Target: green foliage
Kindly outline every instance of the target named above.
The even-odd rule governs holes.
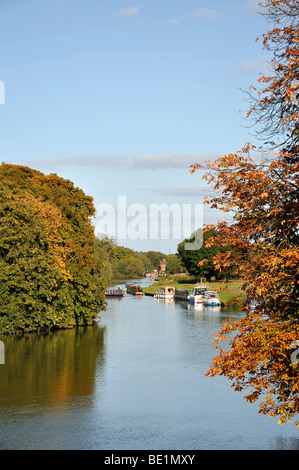
[[[198,238],[203,240],[203,244],[200,248],[193,250],[185,250],[185,243],[196,243],[193,237],[186,239],[178,245],[178,256],[182,264],[192,276],[200,278],[206,278],[210,283],[212,276],[217,280],[224,278],[228,279],[230,278],[234,278],[233,269],[227,270],[222,273],[214,268],[213,259],[217,254],[228,250],[229,248],[215,245],[208,247],[205,242],[210,238],[216,235],[216,231],[212,230],[202,233],[202,228],[197,232]],[[202,265],[198,264],[204,260],[206,261]]]
[[[169,255],[165,256],[166,260],[166,270],[167,274],[176,274],[184,272],[184,268],[179,257],[175,254],[171,254],[173,255]]]
[[[95,245],[95,258],[98,271],[100,271],[103,276],[111,281],[113,279],[129,279],[140,278],[144,276],[146,272],[151,272],[154,268],[158,269],[160,261],[165,258],[167,263],[166,272],[172,274],[183,272],[184,269],[177,255],[165,255],[164,253],[152,251],[144,252],[136,252],[129,248],[117,245],[115,239],[103,234],[98,234]]]
[[[112,270],[114,279],[127,279],[140,278],[144,276],[147,270],[149,270],[151,263],[145,254],[136,252],[128,248],[122,247],[116,247],[115,252],[115,259]]]
[[[70,182],[55,175],[46,176],[35,170],[21,166],[2,164],[0,170],[0,292],[1,299],[0,312],[0,333],[6,334],[49,330],[55,328],[69,328],[79,325],[90,325],[99,311],[105,307],[105,282],[101,270],[95,261],[94,253],[95,239],[90,219],[95,212],[92,200]]]
[[[113,277],[113,264],[115,260],[116,242],[113,237],[110,237],[104,234],[105,235],[100,235],[95,239],[94,252],[94,263],[96,272],[100,273],[103,278],[109,282]]]
[[[159,263],[162,259],[166,258],[166,255],[164,253],[153,251],[152,250],[145,253],[145,254],[150,261],[150,269],[148,270],[151,270],[155,268],[158,268],[159,264]]]
[[[114,268],[114,277],[120,279],[125,279],[140,278],[144,276],[145,272],[144,264],[141,259],[134,255],[135,256],[127,256],[117,262]]]

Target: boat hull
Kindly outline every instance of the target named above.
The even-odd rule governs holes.
[[[154,298],[159,299],[165,300],[167,299],[171,300],[169,299],[174,299],[174,295],[166,294],[157,294],[159,295],[154,295]]]
[[[190,303],[195,304],[202,304],[203,302],[203,296],[193,296],[191,295],[189,299]]]
[[[212,301],[208,302],[203,302],[203,305],[206,306],[218,306],[222,305],[220,303],[220,301]]]
[[[221,304],[218,294],[217,294],[213,291],[207,291],[203,299],[203,305],[209,307],[218,306],[222,305]]]
[[[154,298],[162,300],[173,300],[175,296],[175,289],[172,287],[164,286],[163,288],[159,290],[154,294]]]

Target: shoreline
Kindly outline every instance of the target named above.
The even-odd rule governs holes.
[[[227,282],[219,281],[205,282],[201,284],[205,286],[206,286],[208,290],[212,290],[216,292],[219,296],[220,301],[222,307],[227,307],[232,306],[237,308],[242,302],[246,295],[241,291],[242,281],[238,280],[232,280]],[[147,287],[143,287],[143,291],[145,295],[150,296],[154,296],[155,292],[164,286],[168,286],[176,288],[181,289],[192,291],[195,286],[201,285],[197,282],[191,283],[185,283],[176,281],[173,279],[161,278],[158,282],[154,282],[151,286]],[[241,297],[241,299],[235,304],[235,299]]]

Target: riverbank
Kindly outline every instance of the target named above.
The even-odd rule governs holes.
[[[246,295],[241,291],[242,284],[242,280],[233,280],[228,282],[222,281],[217,282],[215,281],[209,282],[205,282],[201,285],[204,285],[209,290],[215,291],[219,296],[221,303],[225,306],[229,306],[234,304],[236,307],[240,307]],[[184,289],[192,291],[195,286],[201,284],[194,282],[193,283],[187,282],[180,282],[172,277],[168,278],[164,277],[155,282],[151,286],[143,287],[143,290],[146,295],[153,295],[163,286],[171,286],[178,289]],[[234,303],[235,299],[240,297],[241,299],[235,305]]]

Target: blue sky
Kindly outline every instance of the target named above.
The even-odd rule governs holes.
[[[248,109],[243,91],[257,82],[258,74],[265,71],[268,57],[256,37],[268,30],[266,22],[256,11],[258,0],[131,0],[13,0],[0,0],[0,80],[5,84],[5,103],[0,106],[1,131],[0,146],[1,162],[27,165],[46,173],[54,173],[71,180],[93,198],[96,208],[103,204],[113,205],[117,214],[119,196],[126,197],[127,205],[140,204],[147,208],[152,204],[189,204],[193,208],[203,200],[201,174],[190,175],[188,165],[238,150],[252,139],[239,111]],[[129,239],[118,242],[137,250],[157,249],[167,253],[176,252],[177,239]],[[204,223],[216,222],[221,216],[205,206]]]

